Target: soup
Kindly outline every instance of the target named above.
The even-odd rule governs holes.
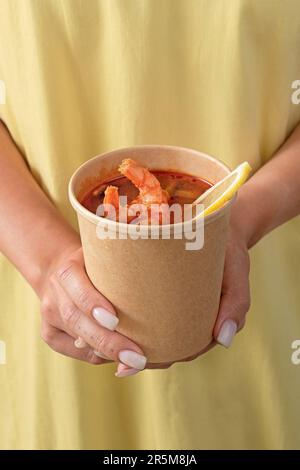
[[[152,170],[150,174],[154,175],[159,182],[161,187],[167,194],[168,205],[178,204],[182,207],[187,204],[191,204],[195,200],[203,193],[211,187],[211,183],[201,178],[185,174],[172,171]],[[105,192],[108,187],[112,187],[117,188],[118,196],[127,196],[127,204],[129,205],[133,202],[137,201],[140,190],[125,176],[119,176],[105,181],[90,190],[80,201],[83,206],[91,212],[96,213],[98,206],[104,203]]]

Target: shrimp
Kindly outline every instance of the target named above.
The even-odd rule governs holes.
[[[121,213],[122,206],[120,205],[119,192],[119,188],[110,184],[106,189],[104,195],[103,204],[105,212],[105,217],[106,217],[112,220],[119,221],[121,216],[121,221],[128,223],[137,218],[137,214],[130,214],[130,208],[131,204],[127,205],[123,207],[123,211]],[[122,220],[123,216],[124,220]]]
[[[148,169],[143,167],[135,161],[131,159],[126,159],[122,161],[119,167],[119,171],[131,181],[139,190],[139,196],[131,203],[141,203],[146,205],[168,203],[169,196],[167,192],[161,188],[160,182],[158,180]]]
[[[103,205],[105,213],[105,217],[109,218],[109,219],[117,221],[119,218],[119,196],[118,187],[110,185],[106,188],[104,195],[103,204]]]
[[[122,215],[128,223],[134,222],[140,224],[146,223],[150,214],[151,223],[160,224],[162,219],[163,215],[168,213],[168,204],[169,196],[168,192],[162,189],[159,181],[148,169],[143,167],[132,159],[124,159],[119,167],[119,171],[133,183],[139,190],[139,195],[124,208],[120,206],[118,187],[110,185],[106,188],[103,203],[108,218],[118,220],[122,210]]]
[[[114,209],[119,209],[119,198],[118,187],[110,185],[106,187],[103,203],[104,205],[109,204],[110,204],[116,208]]]

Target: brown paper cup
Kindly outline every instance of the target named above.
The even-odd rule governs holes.
[[[182,360],[195,355],[211,343],[213,330],[219,307],[225,252],[231,201],[204,219],[204,244],[201,250],[186,250],[187,239],[160,239],[119,239],[128,225],[118,223],[99,217],[85,209],[79,202],[85,193],[103,179],[117,174],[117,167],[124,158],[132,158],[151,169],[173,170],[201,177],[215,183],[231,172],[224,164],[212,157],[194,150],[178,147],[149,145],[116,150],[96,157],[83,164],[72,177],[69,186],[69,196],[72,205],[77,212],[87,274],[96,288],[115,306],[120,320],[117,331],[135,341],[143,350],[150,364]],[[117,234],[117,239],[99,239],[96,232],[99,226]]]

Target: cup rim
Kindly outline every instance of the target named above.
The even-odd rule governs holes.
[[[101,223],[114,230],[117,228],[122,231],[122,229],[127,230],[130,224],[122,223],[98,216],[84,207],[78,200],[75,194],[74,187],[76,178],[86,166],[90,165],[93,160],[100,160],[121,151],[127,151],[131,149],[168,149],[190,151],[200,154],[209,160],[216,162],[228,172],[232,171],[229,166],[225,164],[222,160],[206,153],[198,150],[186,147],[168,145],[148,144],[143,145],[139,145],[117,148],[107,152],[104,152],[89,159],[80,165],[71,176],[68,186],[68,192],[69,200],[76,213],[80,215],[94,224],[97,225]],[[208,225],[230,209],[237,195],[235,194],[232,199],[228,201],[218,209],[203,218],[204,225]],[[191,220],[180,222],[174,224],[159,225],[153,226],[149,225],[139,226],[142,227],[141,231],[149,230],[154,227],[164,228],[164,230],[173,229],[184,227],[187,224],[191,224]]]

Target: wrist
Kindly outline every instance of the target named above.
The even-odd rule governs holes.
[[[257,184],[254,179],[250,179],[239,191],[237,199],[232,208],[231,223],[232,228],[239,236],[248,249],[255,245],[271,228],[275,219],[276,205],[273,194],[271,194],[265,186]]]

